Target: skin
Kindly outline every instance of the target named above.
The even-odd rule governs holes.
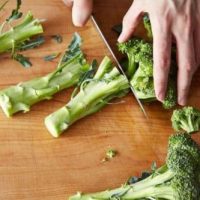
[[[190,86],[191,84],[192,78],[197,69],[200,64],[200,0],[151,0],[135,0],[123,19],[123,30],[117,42],[125,42],[132,36],[145,11],[148,13],[151,21],[154,40],[153,42],[154,56],[154,82],[157,99],[162,102],[165,97],[166,90],[169,71],[171,50],[171,43],[172,39],[176,41],[177,49],[178,75],[177,79],[178,99],[178,103],[181,105],[186,105]],[[84,26],[92,13],[93,0],[63,0],[68,6],[72,6],[72,18],[75,26]]]

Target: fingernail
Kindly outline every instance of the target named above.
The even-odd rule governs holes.
[[[163,102],[165,98],[165,94],[163,92],[159,92],[156,96],[158,100],[158,101]]]
[[[74,15],[73,16],[73,24],[78,27],[83,27],[86,21],[87,21],[86,16],[84,13],[81,13],[79,12]]]
[[[185,106],[187,103],[187,97],[181,97],[179,98],[178,99],[178,104],[182,106]]]
[[[121,33],[117,41],[120,43],[124,42],[123,39],[123,34]]]

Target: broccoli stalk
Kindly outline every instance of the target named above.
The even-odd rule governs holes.
[[[192,139],[189,135],[185,133],[186,134],[177,134],[170,137],[169,141],[168,154],[166,164],[160,168],[156,170],[147,178],[135,183],[131,184],[126,184],[119,188],[91,194],[83,194],[79,193],[69,198],[71,200],[89,200],[94,199],[103,200],[118,199],[122,200],[145,199],[150,199],[154,200],[158,199],[175,200],[199,200],[200,196],[199,172],[200,162],[200,149],[198,145]]]
[[[188,133],[196,132],[200,130],[200,112],[199,110],[192,107],[185,107],[181,109],[174,110],[171,120],[172,121],[172,125],[175,131],[184,131]]]
[[[45,124],[50,133],[55,137],[59,137],[61,133],[65,130],[72,124],[76,121],[86,116],[96,112],[100,110],[104,106],[111,100],[116,97],[121,97],[125,95],[129,91],[129,87],[128,80],[124,76],[120,74],[116,67],[113,67],[111,60],[107,57],[105,57],[100,65],[93,78],[87,79],[82,82],[79,93],[70,100],[66,105],[55,112],[46,117]]]
[[[43,33],[43,29],[39,19],[34,19],[32,14],[33,13],[29,12],[28,13],[24,18],[22,22],[22,23],[11,28],[7,31],[1,34],[0,35],[0,53],[3,53],[12,50],[13,54],[14,52],[14,50],[20,48],[20,46],[24,44],[24,42],[28,40],[33,36]]]
[[[153,37],[152,31],[151,24],[148,14],[145,14],[143,18],[143,23],[145,30],[146,28],[148,38],[150,39],[154,38]]]
[[[138,98],[144,101],[155,101],[156,97],[154,88],[153,71],[153,49],[152,44],[151,44],[140,39],[132,39],[127,42],[119,44],[118,43],[119,50],[123,53],[127,54],[129,63],[128,65],[127,74],[129,74],[130,82],[134,89]],[[164,108],[169,109],[175,106],[176,104],[176,89],[174,80],[172,75],[170,75],[168,83],[168,86],[166,96],[163,105]],[[175,67],[173,61],[172,64],[171,68]]]
[[[45,76],[41,77],[25,82],[19,83],[19,84],[0,91],[0,105],[7,117],[11,116],[15,113],[21,111],[25,112],[29,111],[31,106],[36,103],[46,99],[51,99],[54,94],[64,89],[74,85],[78,82],[83,73],[89,69],[89,65],[87,65],[83,54],[81,50],[80,51],[81,39],[78,34],[75,34],[72,41],[57,67],[57,68],[54,72],[50,73]]]

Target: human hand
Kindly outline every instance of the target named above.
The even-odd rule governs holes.
[[[154,78],[155,92],[158,100],[163,101],[165,97],[167,86],[171,54],[171,41],[173,36],[176,40],[177,50],[178,75],[177,79],[178,99],[179,105],[185,105],[187,102],[187,98],[192,78],[196,70],[200,63],[200,0],[158,0],[154,1],[146,0],[135,0],[123,20],[123,30],[118,40],[120,42],[124,42],[130,38],[139,22],[144,12],[148,12],[151,22],[154,41],[153,40],[154,68]]]
[[[93,0],[63,0],[66,5],[70,7],[72,7],[72,20],[74,25],[80,27],[82,27],[88,20],[92,12],[93,4]]]

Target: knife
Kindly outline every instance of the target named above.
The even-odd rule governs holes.
[[[104,42],[112,56],[119,69],[124,76],[128,79],[126,74],[123,69],[123,68],[115,55],[111,47],[107,41],[97,22],[93,15],[92,14],[91,19],[96,29]],[[137,96],[133,87],[130,83],[131,82],[127,81],[129,82],[129,86],[131,90],[131,91],[140,107],[146,118],[148,118],[147,114],[141,102]]]

